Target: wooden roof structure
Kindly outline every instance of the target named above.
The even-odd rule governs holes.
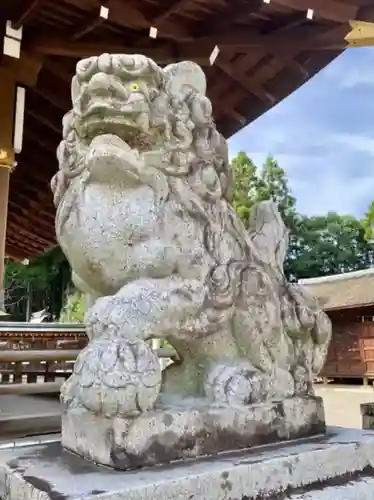
[[[325,311],[329,311],[367,307],[374,305],[374,268],[371,268],[363,270],[357,271],[323,277],[300,280],[299,283],[303,284],[306,288],[319,302],[321,306]]]
[[[344,37],[350,30],[349,21],[354,19],[374,21],[373,0],[100,0],[6,0],[0,4],[0,27],[10,20],[14,29],[23,26],[22,59],[37,72],[37,83],[27,89],[23,149],[17,159],[18,165],[11,177],[7,233],[7,256],[17,259],[31,258],[54,245],[54,209],[48,182],[57,168],[55,150],[61,138],[61,118],[70,107],[70,82],[78,59],[102,53],[142,53],[163,64],[185,59],[193,60],[204,66],[208,80],[209,96],[212,100],[218,128],[227,138],[265,112],[305,82],[345,49]],[[214,64],[210,64],[209,56],[217,45],[219,52]],[[103,5],[110,10],[107,20],[100,16],[100,9]],[[150,27],[157,27],[157,39],[150,38]]]

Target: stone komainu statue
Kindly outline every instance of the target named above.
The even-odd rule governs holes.
[[[63,119],[63,139],[58,149],[59,170],[51,182],[57,209],[55,234],[71,265],[76,286],[87,295],[86,327],[90,342],[78,357],[72,377],[62,386],[63,444],[84,456],[109,465],[124,468],[256,444],[255,436],[268,434],[244,423],[269,418],[253,414],[255,408],[269,408],[275,420],[274,404],[293,404],[293,432],[285,425],[278,432],[279,438],[288,438],[323,421],[318,409],[320,404],[313,396],[312,380],[324,363],[331,334],[330,321],[301,286],[287,283],[282,270],[289,236],[274,203],[262,202],[254,208],[248,233],[229,203],[234,183],[225,140],[215,128],[203,70],[191,61],[174,64],[162,69],[144,55],[103,55],[79,62],[72,83],[73,109]],[[175,348],[181,360],[161,373],[157,356],[145,342],[153,338],[164,339]],[[222,429],[237,437],[228,445],[221,442]],[[148,437],[139,438],[142,425]],[[287,421],[287,411],[282,408],[283,421]],[[101,445],[90,442],[95,437]]]

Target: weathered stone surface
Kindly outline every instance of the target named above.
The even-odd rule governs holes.
[[[203,72],[195,63],[185,62],[161,68],[148,58],[138,55],[103,55],[78,62],[72,85],[73,108],[63,120],[63,139],[58,150],[59,170],[51,183],[57,208],[56,229],[57,238],[72,267],[76,285],[87,295],[86,325],[90,343],[79,356],[72,376],[63,387],[62,400],[65,421],[79,409],[91,412],[98,422],[102,419],[123,420],[122,427],[137,425],[135,419],[144,419],[161,403],[185,408],[185,416],[203,399],[203,406],[213,408],[198,415],[203,420],[216,407],[225,415],[232,409],[231,432],[241,435],[234,418],[237,411],[251,414],[250,404],[265,404],[263,411],[274,401],[313,398],[312,379],[324,364],[332,328],[327,317],[300,285],[286,283],[283,267],[288,241],[288,233],[274,203],[265,201],[254,208],[248,232],[229,204],[234,182],[225,140],[216,130]],[[161,374],[156,356],[145,342],[153,338],[167,340],[179,353],[181,362],[170,366]],[[94,448],[94,443],[80,444],[70,425],[63,426],[63,444],[76,451]],[[220,449],[223,439],[218,429],[212,438]],[[200,428],[209,427],[208,422],[201,422]],[[185,435],[182,426],[176,435]]]
[[[325,433],[325,424],[322,400],[318,398],[293,398],[280,401],[248,406],[219,408],[205,405],[199,407],[196,402],[187,408],[174,405],[170,407],[161,406],[154,411],[144,413],[136,419],[110,418],[79,408],[65,412],[62,417],[63,445],[94,462],[122,469],[132,469],[140,466],[171,462],[176,460],[216,454],[223,451],[243,449],[265,444]]]
[[[240,453],[219,455],[212,460],[208,458],[172,465],[125,472],[96,466],[65,450],[57,443],[0,450],[0,497],[6,500],[181,500],[282,500],[290,498],[296,500],[373,500],[374,432],[339,429],[329,429],[326,436],[289,443],[267,446]]]

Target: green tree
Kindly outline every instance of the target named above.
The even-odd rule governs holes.
[[[288,252],[284,266],[285,274],[289,280],[295,280],[364,269],[373,264],[374,246],[366,239],[374,236],[374,201],[371,205],[364,224],[354,216],[331,213],[321,216],[307,217],[298,213],[296,209],[296,200],[292,195],[285,172],[271,156],[267,158],[262,168],[258,169],[245,153],[241,152],[232,162],[236,178],[236,186],[233,199],[233,205],[247,228],[251,208],[255,202],[271,199],[276,202],[285,223],[290,231],[290,239]]]
[[[365,236],[368,241],[373,240],[374,238],[374,201],[372,201],[369,206],[368,210],[365,214],[365,216],[362,222],[365,232]]]
[[[278,204],[278,207],[289,229],[292,229],[296,215],[296,201],[290,191],[287,177],[284,171],[273,157],[269,156],[261,168],[257,168],[245,152],[240,152],[232,162],[235,175],[235,189],[233,197],[233,206],[247,227],[252,205],[260,201],[272,200]]]
[[[62,300],[64,289],[67,285],[70,279],[70,268],[59,246],[35,258],[28,263],[24,263],[7,260],[5,270],[5,289],[6,307],[11,314],[13,319],[21,320],[25,320],[26,304],[27,298],[31,303],[31,309],[35,311],[47,306],[52,314],[59,315],[62,304]]]
[[[68,294],[61,312],[59,319],[59,323],[84,323],[85,309],[84,295],[76,289],[73,293]]]
[[[294,253],[289,255],[290,268],[294,276],[298,279],[336,274],[368,268],[373,263],[374,249],[373,245],[366,240],[364,227],[360,220],[350,215],[340,215],[330,211],[327,215],[310,217],[303,216],[299,218],[295,233],[295,243],[292,249]]]

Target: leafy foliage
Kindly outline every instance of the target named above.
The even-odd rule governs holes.
[[[365,238],[369,241],[374,239],[374,202],[373,200],[369,206],[368,210],[365,214],[364,220],[362,222],[365,232]]]
[[[48,252],[37,257],[27,265],[19,262],[8,261],[6,264],[5,275],[5,290],[14,287],[12,286],[21,285],[27,288],[27,284],[31,286],[33,290],[44,290],[48,285],[58,274],[61,266],[66,260],[62,252],[59,247],[56,247]]]
[[[374,201],[367,215],[366,227],[354,216],[329,213],[323,216],[306,217],[298,213],[296,209],[296,201],[289,189],[288,182],[285,172],[272,157],[268,157],[261,169],[257,168],[245,153],[241,152],[232,162],[236,177],[236,186],[233,205],[247,228],[251,208],[255,202],[271,199],[277,203],[282,217],[290,231],[290,240],[289,249],[284,268],[287,278],[291,280],[328,275],[366,268],[373,264],[374,254],[374,246],[366,240],[374,224]]]
[[[67,298],[60,315],[59,322],[62,323],[84,323],[85,309],[84,297],[82,293],[76,290],[74,292],[67,295]]]

